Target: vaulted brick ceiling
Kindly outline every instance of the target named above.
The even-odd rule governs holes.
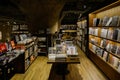
[[[39,29],[53,26],[58,20],[60,13],[60,12],[64,5],[65,1],[66,0],[11,0],[14,4],[18,5],[18,6],[20,9],[24,14],[25,16],[26,14],[26,19],[33,27],[33,29]],[[35,28],[36,27],[38,28]]]
[[[35,30],[48,27],[52,27],[56,22],[57,21],[59,20],[61,16],[63,11],[75,10],[82,11],[89,9],[89,7],[91,7],[90,11],[91,10],[93,9],[93,5],[98,5],[96,6],[100,5],[99,6],[103,4],[105,4],[107,2],[112,2],[116,0],[1,0],[0,1],[0,2],[3,1],[4,4],[0,3],[0,4],[3,8],[0,7],[0,14],[5,14],[10,16],[12,16],[10,15],[15,16],[22,19],[25,18],[26,21],[31,24],[33,31],[37,31]],[[62,19],[64,20],[68,20],[67,17],[65,16],[66,19]],[[9,6],[9,4],[11,5],[13,6]],[[83,7],[86,6],[86,8]],[[101,3],[104,2],[105,2],[105,3]],[[69,15],[68,17],[70,17]]]

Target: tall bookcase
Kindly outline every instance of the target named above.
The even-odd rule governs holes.
[[[42,55],[47,56],[47,51],[48,51],[47,47],[48,49],[48,44],[47,39],[48,41],[47,36],[47,32],[46,31],[48,30],[44,29],[43,29],[39,30],[40,31],[36,34],[33,34],[34,37],[35,35],[38,39],[38,44],[37,42],[38,50],[38,55]]]
[[[33,39],[33,40],[25,44],[21,44],[21,43],[16,45],[17,48],[20,48],[24,50],[23,54],[21,54],[21,55],[18,59],[19,63],[17,63],[17,65],[16,68],[17,66],[16,71],[18,73],[24,73],[35,60],[36,59],[38,55],[37,51],[38,49],[37,45],[37,41],[36,40],[38,39]]]
[[[87,54],[88,44],[87,46],[88,42],[87,44],[88,40],[88,21],[87,23],[88,19],[87,17],[83,17],[85,18],[80,18],[82,19],[78,20],[77,25],[77,43],[83,52]]]
[[[116,1],[118,2],[115,2],[107,6],[93,12],[89,14],[89,57],[103,72],[112,80],[116,80],[120,79],[120,1]]]

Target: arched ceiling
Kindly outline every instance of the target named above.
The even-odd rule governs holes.
[[[55,21],[62,20],[63,23],[67,23],[76,22],[77,18],[79,17],[80,13],[84,14],[99,8],[106,5],[107,4],[111,3],[117,0],[0,0],[0,15],[3,15],[17,18],[18,20],[18,18],[24,20],[25,20],[29,23],[31,24],[33,30],[36,31],[38,29],[40,29],[48,27],[51,27],[57,22]],[[74,13],[75,10],[78,13]],[[65,14],[63,13],[66,12]]]

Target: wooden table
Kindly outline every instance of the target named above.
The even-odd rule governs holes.
[[[48,62],[46,63],[56,65],[55,67],[56,71],[57,74],[62,75],[62,79],[65,80],[65,75],[69,73],[69,71],[67,69],[68,64],[80,64],[80,61],[78,56],[76,57],[67,57],[66,59],[62,59],[48,60]]]

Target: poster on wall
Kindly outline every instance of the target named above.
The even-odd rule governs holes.
[[[0,30],[0,41],[2,38],[2,32]]]

